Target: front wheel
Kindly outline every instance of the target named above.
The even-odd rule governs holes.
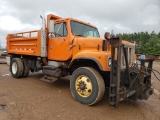
[[[104,81],[102,77],[99,72],[94,69],[90,67],[83,67],[76,69],[73,73],[71,77],[70,84],[70,86],[71,92],[74,98],[78,101],[83,104],[92,105],[93,105],[99,101],[100,101],[103,96],[105,92],[105,86]]]

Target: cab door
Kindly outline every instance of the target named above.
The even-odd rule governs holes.
[[[54,29],[55,33],[55,37],[51,39],[49,39],[48,52],[48,58],[49,60],[64,61],[68,60],[71,56],[72,54],[72,50],[69,50],[69,38],[70,40],[68,33],[69,33],[68,30],[67,24],[66,22],[63,22],[55,24]]]

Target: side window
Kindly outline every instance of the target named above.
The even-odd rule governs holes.
[[[54,28],[55,32],[59,34],[64,37],[66,37],[68,33],[67,30],[66,23],[64,21],[63,23],[55,24],[55,26],[54,27],[56,28]]]
[[[97,32],[93,31],[86,31],[84,34],[84,36],[87,36],[98,37]]]

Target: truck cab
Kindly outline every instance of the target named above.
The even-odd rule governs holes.
[[[50,62],[53,61],[65,61],[70,60],[72,61],[70,65],[80,59],[91,61],[95,63],[102,71],[109,71],[110,69],[106,60],[108,61],[110,57],[110,50],[111,46],[106,41],[104,38],[100,38],[100,36],[97,28],[89,23],[88,23],[78,20],[71,18],[60,18],[52,20],[55,17],[52,18],[51,16],[47,18],[51,20],[52,21],[48,22],[48,28],[53,27],[51,22],[54,22],[54,31],[50,32],[49,38],[48,47],[48,59]],[[54,33],[54,37],[50,36],[51,35],[53,35],[50,33]],[[105,47],[107,48],[102,48],[105,46],[102,44],[106,44]]]
[[[73,48],[77,46],[79,46],[74,43],[79,39],[80,39],[84,38],[86,43],[88,39],[87,38],[89,37],[94,38],[98,38],[100,37],[98,31],[96,27],[92,26],[77,20],[71,18],[67,18],[65,19],[61,19],[55,20],[54,24],[54,32],[56,33],[54,38],[49,38],[48,51],[48,59],[51,60],[65,61],[72,58],[73,50],[74,50]]]

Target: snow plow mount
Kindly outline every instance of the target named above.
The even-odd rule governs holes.
[[[140,66],[139,68],[137,62],[133,62],[131,66],[130,61],[130,56],[133,57],[127,52],[128,48],[130,49],[135,49],[135,47],[130,48],[130,46],[128,45],[123,44],[121,39],[119,38],[113,38],[113,36],[110,40],[111,46],[111,63],[110,80],[109,99],[109,104],[115,106],[117,106],[120,100],[121,101],[122,101],[126,99],[131,99],[135,100],[140,99],[146,99],[146,101],[149,97],[149,96],[153,94],[153,89],[151,85],[151,72],[154,59],[149,59],[139,60],[140,62]],[[146,68],[145,64],[148,63],[148,65]],[[122,64],[124,60],[125,64],[123,65]]]

